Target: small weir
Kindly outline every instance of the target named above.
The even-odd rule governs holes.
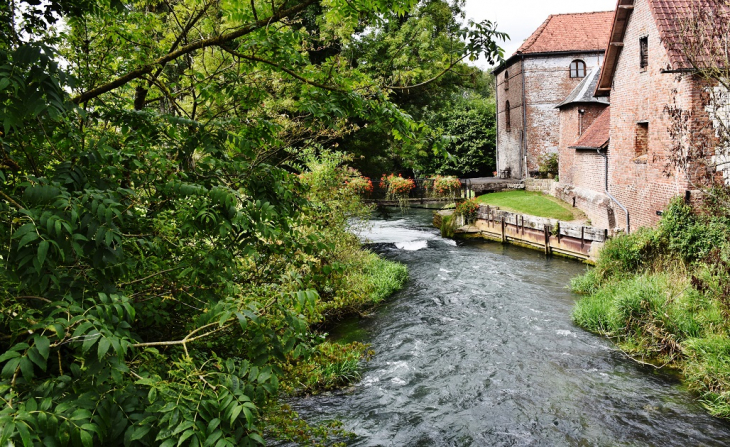
[[[363,381],[344,391],[292,401],[293,408],[311,422],[337,419],[358,436],[347,443],[356,446],[730,446],[730,424],[709,416],[672,374],[633,363],[604,339],[581,330],[571,322],[570,313],[577,297],[565,289],[570,279],[586,270],[583,264],[518,247],[483,241],[455,241],[443,239],[432,225],[432,213],[427,210],[411,210],[405,216],[394,210],[392,217],[376,219],[364,236],[386,257],[408,264],[411,278],[405,288],[374,313],[373,318],[345,322],[335,336],[369,342],[376,354],[371,361],[363,365]]]

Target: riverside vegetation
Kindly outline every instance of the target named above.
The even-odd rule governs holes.
[[[363,250],[348,228],[366,210],[353,192],[371,186],[345,167],[356,160],[333,152],[338,145],[357,155],[348,138],[363,129],[377,129],[394,149],[417,142],[420,134],[440,135],[402,110],[392,99],[406,92],[427,102],[421,90],[434,87],[452,71],[478,73],[461,62],[483,56],[492,64],[502,57],[494,38],[504,38],[491,22],[464,24],[455,15],[463,1],[371,0],[293,0],[240,2],[225,0],[62,0],[46,2],[15,0],[0,2],[0,428],[0,444],[64,446],[247,446],[264,444],[264,438],[289,440],[302,445],[323,442],[335,426],[309,427],[278,401],[282,393],[315,392],[357,379],[357,362],[369,350],[364,345],[333,345],[322,338],[327,322],[373,305],[402,285],[406,270]],[[396,34],[401,42],[382,41]]]
[[[595,267],[582,276],[574,279],[571,284],[573,291],[586,295],[577,303],[572,317],[579,326],[612,339],[624,351],[637,360],[657,366],[667,366],[680,370],[689,389],[697,392],[703,405],[715,416],[730,418],[730,210],[726,205],[727,191],[711,191],[703,207],[697,212],[679,200],[674,201],[664,213],[657,229],[642,229],[632,234],[613,238],[603,249]]]

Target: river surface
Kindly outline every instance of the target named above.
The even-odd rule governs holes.
[[[730,424],[710,417],[673,376],[630,361],[607,341],[575,326],[569,317],[576,297],[565,288],[571,278],[587,270],[585,265],[570,260],[546,257],[539,252],[488,242],[456,242],[442,238],[431,225],[432,213],[427,210],[411,210],[404,216],[397,211],[388,218],[378,218],[362,236],[372,242],[374,250],[409,267],[410,281],[370,318],[351,322],[333,330],[335,336],[355,338],[371,344],[376,356],[363,366],[363,380],[347,391],[300,399],[292,404],[303,417],[311,421],[338,419],[357,436],[348,445],[367,446],[730,446]]]

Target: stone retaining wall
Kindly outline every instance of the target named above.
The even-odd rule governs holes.
[[[483,205],[479,208],[476,221],[458,228],[455,233],[465,237],[478,237],[526,247],[542,251],[546,254],[556,254],[584,261],[588,263],[594,263],[609,235],[608,229],[587,226],[545,218],[508,212],[497,208]],[[442,217],[454,213],[450,210],[435,212],[434,225],[440,228]]]

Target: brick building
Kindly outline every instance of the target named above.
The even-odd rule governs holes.
[[[614,228],[615,220],[610,199],[606,192],[605,177],[605,158],[601,151],[605,151],[609,141],[610,109],[606,98],[594,96],[596,87],[600,73],[600,69],[593,69],[569,96],[556,107],[560,112],[559,167],[559,176],[560,182],[553,191],[557,197],[583,210],[594,225],[603,228]]]
[[[522,45],[516,52],[494,71],[496,83],[497,121],[497,170],[510,170],[512,178],[524,178],[538,169],[539,158],[544,154],[558,152],[560,141],[560,111],[555,107],[564,101],[591,71],[601,66],[613,18],[613,12],[551,15]]]
[[[670,129],[672,123],[666,107],[675,106],[689,113],[694,122],[708,121],[709,117],[700,97],[705,86],[692,72],[682,54],[667,47],[677,36],[677,23],[688,14],[689,8],[706,0],[618,0],[603,67],[596,90],[596,96],[611,96],[609,141],[607,152],[609,193],[616,199],[612,206],[617,215],[616,224],[622,228],[626,214],[619,205],[625,207],[630,215],[631,228],[656,225],[662,211],[674,197],[686,195],[693,187],[684,171],[677,170],[669,163],[673,140]],[[596,166],[605,161],[596,158]]]

